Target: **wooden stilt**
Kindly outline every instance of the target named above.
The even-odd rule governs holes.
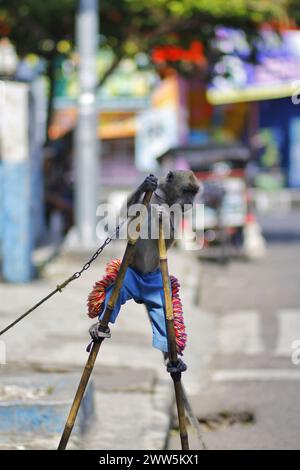
[[[163,229],[162,219],[160,216],[159,225],[159,248],[160,266],[162,274],[164,292],[165,304],[166,327],[168,339],[168,347],[169,359],[172,364],[176,365],[178,361],[174,323],[174,319],[172,302],[168,268],[167,253]],[[183,450],[188,450],[189,446],[184,405],[183,395],[181,381],[181,372],[177,372],[171,375],[173,380],[176,400],[177,411],[178,415],[181,444]]]
[[[104,338],[100,338],[98,342],[94,342],[87,361],[73,402],[71,408],[58,448],[58,450],[65,450],[68,443],[82,400],[85,391],[95,363],[99,350]],[[100,324],[103,331],[107,328],[110,318],[112,312],[119,295],[127,269],[131,261],[132,255],[133,255],[138,236],[135,238],[129,238],[115,284],[114,288]],[[152,196],[152,192],[147,192],[144,197],[143,203],[147,208]],[[136,228],[136,233],[139,234],[141,227],[139,223]]]

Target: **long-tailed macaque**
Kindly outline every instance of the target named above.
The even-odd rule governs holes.
[[[154,221],[149,220],[156,212],[151,210],[151,206],[174,207],[177,205],[182,209],[193,204],[194,199],[199,190],[199,183],[192,171],[170,171],[167,176],[159,180],[153,175],[149,175],[137,189],[128,199],[127,204],[127,208],[141,201],[143,193],[149,191],[154,191],[150,204],[148,223],[149,228],[153,223],[157,223],[157,216]],[[157,239],[139,239],[137,243],[131,266],[132,268],[144,273],[152,272],[159,267],[159,259]],[[176,227],[174,225],[174,212],[169,211],[170,220],[165,220],[166,211],[164,214],[164,221],[169,223],[168,238],[166,238],[166,245],[168,249],[174,242],[174,232]]]
[[[114,323],[121,307],[127,300],[133,299],[137,302],[145,304],[152,324],[153,336],[153,346],[161,350],[167,357],[168,349],[164,311],[163,288],[161,274],[159,267],[159,261],[158,242],[157,238],[146,237],[138,239],[132,260],[125,276],[124,282],[120,292],[119,298],[112,313],[110,321]],[[182,212],[194,202],[195,197],[199,190],[199,183],[193,172],[183,170],[181,171],[170,171],[165,177],[158,179],[153,175],[149,175],[127,200],[127,209],[141,202],[144,194],[149,191],[153,191],[148,211],[148,220],[143,221],[148,223],[148,229],[154,223],[158,223],[157,211],[177,205]],[[105,332],[99,323],[95,323],[89,330],[93,340],[97,341],[101,337],[110,337],[109,327]],[[170,247],[174,240],[174,212],[168,211],[167,216],[169,224],[168,236],[166,240],[166,248]],[[99,320],[105,310],[109,297],[113,288],[113,284],[106,292],[106,297],[103,307],[99,313]],[[183,371],[187,368],[182,361],[178,359],[178,370]],[[163,213],[164,225],[166,220],[166,213]],[[174,371],[174,364],[169,366],[170,370]]]

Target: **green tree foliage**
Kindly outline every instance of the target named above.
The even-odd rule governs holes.
[[[299,13],[298,0],[99,0],[100,10],[100,45],[114,50],[115,59],[98,82],[102,84],[115,68],[123,57],[133,55],[141,51],[149,53],[156,44],[178,44],[184,47],[193,37],[199,39],[206,45],[210,42],[215,24],[225,24],[243,28],[248,35],[255,31],[255,25],[263,21],[286,21],[288,13],[291,17],[297,11],[297,20],[300,20]],[[79,0],[0,0],[0,36],[8,36],[16,47],[18,54],[22,56],[31,53],[35,53],[47,59],[50,87],[49,112],[52,104],[55,63],[56,54],[64,52],[62,45],[70,44],[71,48],[74,42],[75,16]]]
[[[298,4],[296,0],[226,0],[100,0],[100,25],[102,42],[114,48],[116,55],[121,56],[143,50],[147,51],[152,44],[172,40],[172,34],[181,32],[207,36],[214,24],[221,23],[239,25],[246,28],[254,24],[265,20],[280,19],[285,15],[289,4],[292,9]],[[74,25],[77,0],[0,0],[0,33],[7,32],[15,44],[20,55],[30,52],[37,53],[45,57],[51,56],[57,48],[57,43],[64,39],[72,42],[74,38]]]
[[[4,23],[9,32],[9,36],[15,45],[19,54],[22,55],[29,53],[37,53],[42,56],[47,57],[55,51],[58,41],[66,38],[71,40],[73,39],[74,23],[76,4],[75,0],[51,0],[47,1],[39,0],[0,0],[0,34]]]

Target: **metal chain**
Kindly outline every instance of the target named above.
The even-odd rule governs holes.
[[[73,281],[80,278],[83,273],[89,269],[91,265],[100,255],[103,251],[105,247],[109,245],[113,239],[119,235],[120,229],[124,224],[126,220],[119,225],[117,227],[115,231],[112,235],[107,237],[103,243],[92,256],[83,266],[81,270],[75,272],[72,276],[67,279],[61,284],[57,285],[56,289],[51,292],[13,322],[6,327],[0,331],[0,336],[2,335],[18,323],[24,318],[31,313],[57,293],[61,291],[66,287]],[[203,439],[199,424],[197,419],[192,409],[187,397],[185,390],[182,385],[182,390],[184,401],[185,408],[187,412],[188,417],[191,423],[195,428],[197,432],[197,437],[200,443],[203,450],[208,449]]]
[[[24,318],[57,293],[62,291],[69,284],[73,281],[80,278],[83,272],[87,271],[90,267],[93,262],[97,259],[104,249],[119,233],[122,226],[127,221],[125,220],[119,225],[117,227],[115,231],[112,235],[107,237],[104,242],[84,265],[81,270],[76,272],[62,283],[56,286],[56,288],[32,307],[23,314],[16,319],[16,320],[0,331],[0,336],[2,335],[18,323]]]
[[[80,276],[81,278],[82,273],[90,268],[91,264],[95,261],[102,252],[104,249],[113,239],[112,237],[107,237],[103,244],[98,249],[93,255],[84,265],[81,270],[74,273],[72,277],[77,280]]]

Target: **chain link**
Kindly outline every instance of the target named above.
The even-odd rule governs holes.
[[[0,332],[0,336],[14,326],[20,321],[49,299],[58,292],[62,292],[65,287],[70,283],[75,280],[80,278],[83,272],[88,270],[93,262],[97,259],[104,249],[113,239],[119,235],[120,228],[126,221],[126,220],[120,224],[112,235],[107,237],[103,243],[92,256],[83,266],[81,270],[76,272],[62,283],[56,286],[56,289],[51,292],[45,297],[10,324],[2,330]]]
[[[103,243],[92,256],[84,265],[80,271],[75,272],[71,278],[70,277],[70,281],[78,278],[81,277],[82,273],[90,268],[91,264],[97,259],[104,249],[113,239],[117,238],[120,232],[121,227],[124,225],[127,220],[125,220],[119,224],[112,235],[107,237]]]
[[[92,256],[84,265],[80,271],[75,272],[73,276],[77,279],[81,276],[83,272],[88,270],[93,262],[97,259],[104,249],[113,239],[112,237],[107,237],[102,245],[97,250]]]
[[[119,237],[120,230],[123,225],[128,221],[125,218],[116,228],[113,234],[107,237],[103,243],[91,257],[83,266],[81,270],[77,271],[71,276],[62,283],[57,285],[55,289],[37,303],[23,314],[16,319],[16,320],[0,331],[0,336],[10,329],[32,312],[58,292],[62,292],[64,288],[68,286],[68,284],[75,280],[80,278],[83,272],[87,271],[90,267],[92,263],[96,260],[103,251],[106,246],[114,239]]]

